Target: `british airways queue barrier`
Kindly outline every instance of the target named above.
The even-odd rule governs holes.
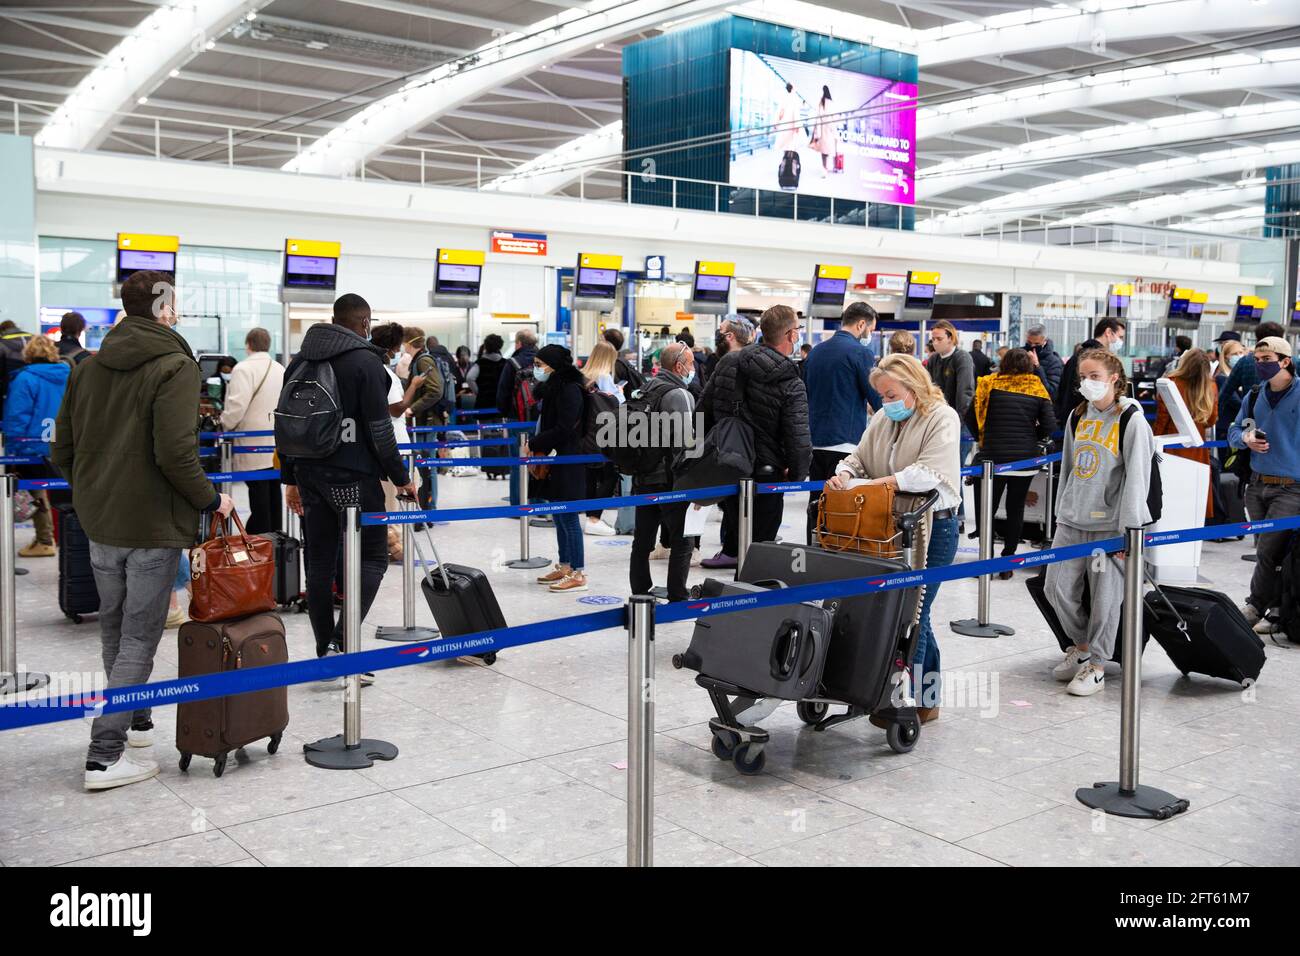
[[[17,659],[16,630],[16,544],[14,524],[14,498],[17,485],[17,476],[0,472],[0,486],[3,492],[0,496],[0,696],[27,692],[45,685],[49,682],[49,676],[45,673],[20,671]]]

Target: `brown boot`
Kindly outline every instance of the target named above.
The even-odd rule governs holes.
[[[917,712],[920,723],[925,724],[939,719],[940,713],[940,708],[936,706],[934,707],[921,707],[917,708]]]

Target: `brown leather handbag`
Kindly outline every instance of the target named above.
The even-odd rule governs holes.
[[[889,484],[873,484],[847,489],[824,489],[818,503],[817,530],[818,541],[824,549],[834,551],[847,551],[884,557],[897,556],[899,549],[894,511],[895,489]]]
[[[189,613],[192,620],[202,622],[225,621],[275,609],[274,590],[274,543],[259,535],[249,536],[237,514],[232,511],[231,518],[237,534],[227,534],[219,514],[213,513],[208,540],[191,550],[191,596]]]

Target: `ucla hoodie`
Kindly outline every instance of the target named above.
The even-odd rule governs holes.
[[[1146,504],[1155,444],[1153,434],[1139,404],[1131,398],[1123,398],[1103,412],[1088,402],[1081,416],[1070,415],[1064,437],[1061,486],[1057,498],[1057,520],[1062,524],[1082,531],[1116,531],[1148,524],[1152,520]],[[1120,449],[1120,418],[1124,409],[1134,405],[1138,409],[1125,426],[1124,447]]]

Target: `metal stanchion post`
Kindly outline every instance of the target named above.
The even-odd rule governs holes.
[[[648,595],[633,595],[627,604],[628,658],[628,720],[627,785],[627,865],[632,868],[653,866],[654,780],[655,747],[654,699],[655,677],[654,642],[654,599]]]
[[[361,738],[360,688],[361,674],[351,674],[344,678],[344,734],[304,745],[305,759],[309,764],[326,769],[362,769],[373,765],[374,760],[393,760],[399,752],[395,745],[379,740]],[[345,654],[360,652],[361,604],[361,532],[359,507],[350,506],[345,510],[344,583],[344,612]]]
[[[13,513],[17,477],[8,473],[0,475],[0,486],[4,489],[0,500],[0,695],[26,692],[45,685],[49,680],[48,674],[18,671],[16,636],[16,592],[15,579],[16,547]]]
[[[1052,462],[1048,462],[1045,468],[1045,493],[1043,535],[1043,547],[1049,547],[1054,534],[1054,471]]]
[[[1101,782],[1076,790],[1076,798],[1086,806],[1122,817],[1166,819],[1188,809],[1190,803],[1160,789],[1139,785],[1140,716],[1140,694],[1141,678],[1144,540],[1142,528],[1128,528],[1126,532],[1126,548],[1122,634],[1123,665],[1121,695],[1121,729],[1119,781]]]
[[[527,513],[519,516],[520,558],[505,562],[507,567],[517,569],[538,569],[546,567],[551,563],[550,559],[530,556],[529,532],[531,517]],[[528,504],[529,496],[529,477],[527,466],[521,464],[519,475],[520,505]],[[521,457],[528,458],[528,447],[526,438],[521,435],[520,452]]]
[[[978,603],[976,619],[964,619],[950,622],[951,629],[956,633],[966,636],[986,638],[995,638],[1016,633],[1012,627],[989,622],[989,612],[991,575],[985,574],[978,577]],[[981,495],[980,506],[979,555],[981,562],[993,558],[993,514],[993,481],[994,463],[986,460],[982,464],[980,491]]]
[[[739,481],[738,511],[738,539],[737,572],[738,577],[753,539],[753,520],[755,485],[753,478],[746,478]]]
[[[376,632],[376,639],[398,642],[417,642],[439,639],[441,635],[438,629],[416,626],[416,598],[414,530],[411,522],[404,522],[401,527],[402,557],[403,626],[380,626]],[[410,474],[415,474],[415,452],[411,451],[409,458]]]
[[[233,444],[232,440],[223,437],[218,439],[218,447],[220,459],[219,470],[224,473],[233,472],[234,468]],[[232,494],[233,484],[228,481],[219,483],[219,492],[226,494]]]

